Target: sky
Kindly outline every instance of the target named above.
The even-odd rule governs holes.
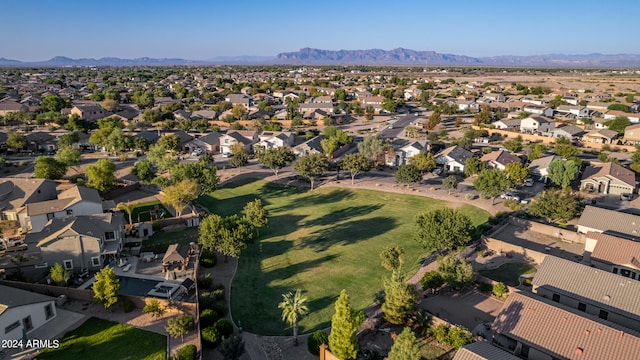
[[[399,47],[478,57],[504,55],[619,53],[640,54],[636,16],[640,13],[640,0],[447,0],[441,1],[415,0],[326,0],[310,1],[188,0],[184,1],[152,0],[2,0],[3,19],[0,23],[0,57],[25,61],[45,60],[55,56],[78,58],[118,57],[123,58],[147,57],[204,60],[220,56],[273,56],[307,47],[329,50],[381,49],[388,50]]]

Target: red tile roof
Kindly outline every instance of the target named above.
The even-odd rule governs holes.
[[[591,259],[616,265],[622,265],[640,270],[640,242],[626,239],[606,234],[595,232],[587,232],[586,237],[591,239],[598,240],[591,254]]]

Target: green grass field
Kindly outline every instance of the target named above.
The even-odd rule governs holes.
[[[513,262],[515,263],[507,263],[502,265],[495,269],[489,270],[480,270],[479,273],[484,276],[493,280],[503,282],[503,283],[514,287],[519,285],[519,280],[520,276],[532,273],[536,271],[535,267],[531,265],[523,263]]]
[[[130,326],[92,317],[75,330],[66,334],[62,340],[58,349],[47,349],[37,355],[36,360],[73,360],[77,359],[110,360],[116,359],[125,360],[162,360],[166,359],[167,338],[163,335],[135,328]]]
[[[192,227],[181,230],[171,231],[165,231],[163,230],[155,233],[150,237],[142,242],[141,252],[153,252],[158,254],[165,253],[170,244],[178,243],[187,245],[192,242],[198,242],[198,227]]]
[[[162,205],[160,201],[156,200],[157,201],[153,201],[141,203],[136,203],[132,213],[132,218],[134,222],[143,222],[150,221],[150,211],[155,211],[155,206],[158,205],[158,215],[162,218],[169,218],[173,215]],[[128,221],[128,216],[129,215],[125,214],[126,221]],[[154,220],[157,218],[154,214]]]
[[[216,214],[227,215],[240,212],[247,202],[260,198],[270,213],[270,225],[260,230],[260,241],[249,246],[241,255],[238,271],[232,285],[231,304],[234,320],[240,321],[246,330],[265,335],[290,334],[290,328],[279,319],[281,314],[277,306],[282,299],[281,294],[301,288],[307,296],[310,313],[300,321],[300,332],[307,332],[329,326],[335,300],[343,287],[347,290],[354,309],[363,309],[372,303],[374,294],[382,288],[382,279],[390,274],[380,264],[379,254],[386,246],[401,245],[405,250],[404,272],[410,275],[415,272],[426,253],[412,238],[414,227],[414,216],[419,212],[446,206],[445,202],[424,197],[374,191],[325,188],[310,191],[253,180],[224,186],[199,200]],[[489,213],[469,205],[459,208],[478,225],[488,220]]]

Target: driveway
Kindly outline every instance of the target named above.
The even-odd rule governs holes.
[[[503,302],[492,297],[486,295],[476,290],[468,290],[461,292],[452,292],[448,289],[444,289],[437,295],[429,295],[420,302],[419,308],[426,310],[449,323],[461,325],[470,330],[474,329],[476,325],[493,321],[503,306]]]

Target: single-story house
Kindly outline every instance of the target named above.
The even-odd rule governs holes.
[[[589,205],[587,205],[583,211],[576,225],[578,233],[585,234],[591,231],[595,232],[606,233],[617,236],[629,237],[635,239],[640,239],[640,216],[602,208]],[[585,249],[589,251],[593,249]]]
[[[436,163],[443,166],[446,172],[458,173],[459,172],[464,172],[464,168],[466,164],[466,159],[473,157],[473,153],[456,145],[454,145],[443,150],[435,156]]]
[[[494,169],[505,170],[506,166],[511,163],[522,162],[522,160],[518,157],[505,150],[498,150],[484,155],[479,159],[486,164],[488,168]]]
[[[494,125],[496,129],[507,130],[520,130],[522,119],[500,119],[490,124]]]
[[[590,248],[589,260],[591,265],[599,269],[635,280],[640,281],[640,242],[633,240],[604,233],[592,232],[588,232],[585,236],[585,251]]]
[[[293,153],[297,156],[302,156],[310,154],[318,153],[322,154],[324,153],[323,149],[321,145],[322,136],[317,136],[300,144],[294,147],[293,148]]]
[[[639,145],[640,143],[640,124],[634,124],[636,125],[631,125],[626,127],[625,129],[624,136],[624,141],[626,144],[635,145]]]
[[[619,135],[617,131],[606,129],[600,129],[598,130],[594,130],[587,133],[582,136],[582,140],[585,142],[597,143],[606,144],[612,144],[613,142]]]
[[[231,148],[234,144],[242,144],[246,152],[249,153],[254,152],[252,147],[258,140],[258,134],[256,131],[236,130],[232,130],[234,131],[229,131],[219,137],[220,149],[221,153],[226,154],[232,153]]]
[[[580,188],[593,192],[604,194],[620,195],[621,194],[631,194],[635,192],[636,185],[634,172],[622,166],[612,162],[608,162],[598,166],[588,166],[584,171],[581,181]]]
[[[548,173],[548,168],[552,161],[556,159],[560,159],[562,158],[554,154],[549,156],[543,157],[538,159],[532,160],[528,166],[529,172],[532,176],[536,177],[538,181],[545,182],[546,184]]]
[[[564,138],[572,140],[572,139],[579,138],[585,133],[584,129],[574,125],[565,126],[553,129],[551,133],[553,137],[558,138],[564,137]]]

